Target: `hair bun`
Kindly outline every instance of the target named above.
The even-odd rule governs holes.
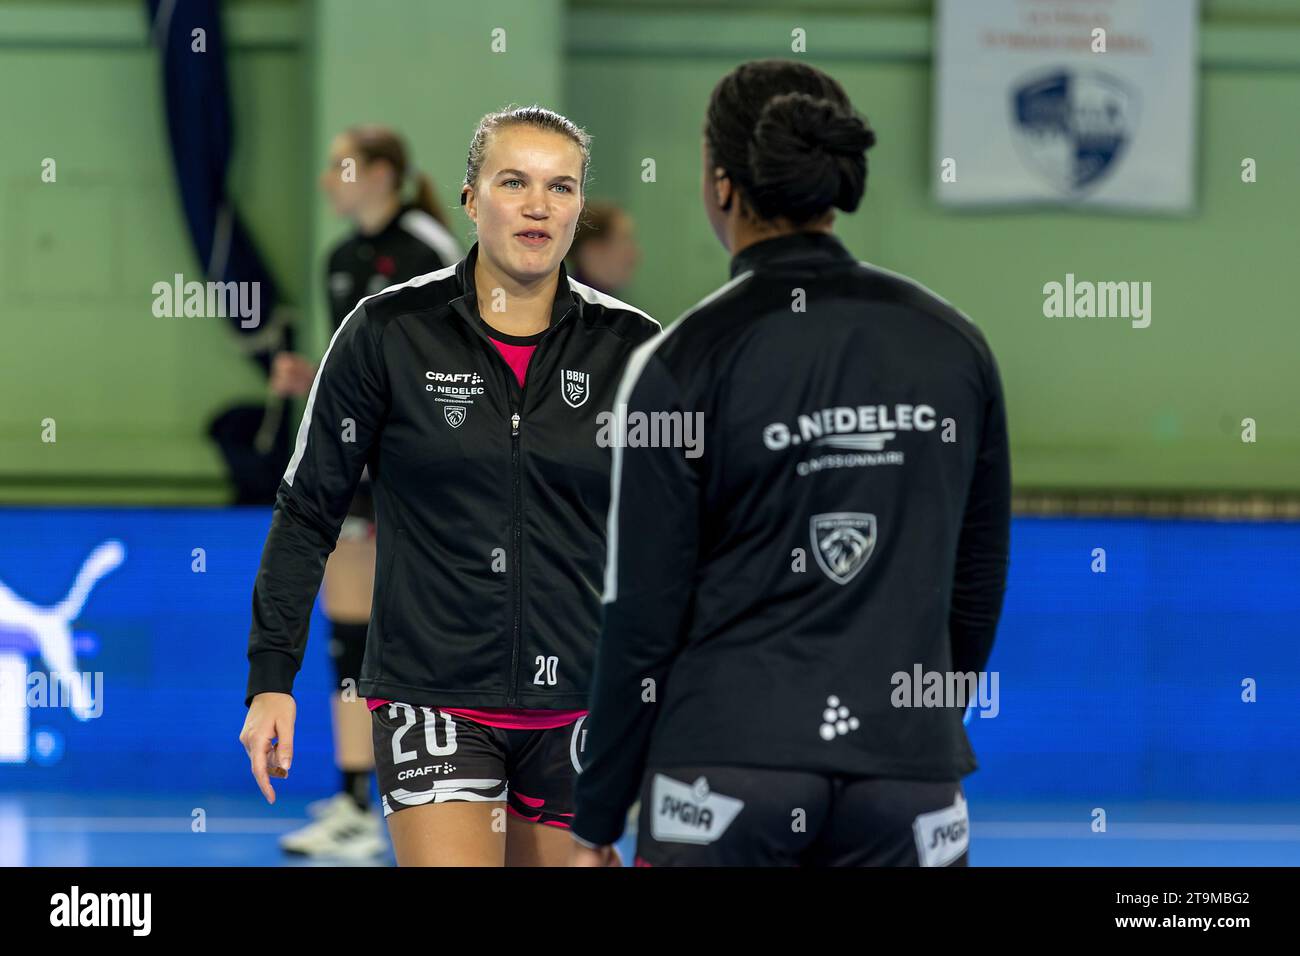
[[[811,148],[820,148],[839,155],[851,156],[863,152],[875,144],[875,134],[858,115],[843,109],[829,100],[815,97],[805,93],[790,93],[773,97],[764,108],[764,115],[769,116],[776,122],[785,124],[792,135],[804,141]]]
[[[850,212],[858,207],[865,187],[866,169],[865,151],[875,144],[875,134],[860,116],[827,99],[800,92],[773,95],[764,105],[753,133],[749,155],[754,201],[764,217],[783,215],[802,222],[832,206]]]

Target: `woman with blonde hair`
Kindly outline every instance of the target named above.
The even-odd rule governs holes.
[[[362,299],[338,328],[312,386],[293,457],[284,477],[255,587],[244,743],[254,775],[269,802],[275,800],[268,776],[287,776],[292,756],[295,707],[290,690],[302,657],[312,598],[363,468],[370,470],[379,532],[374,605],[360,671],[359,692],[369,700],[383,812],[401,865],[557,865],[567,860],[573,789],[584,744],[587,695],[599,624],[611,450],[598,440],[600,411],[612,408],[616,384],[631,351],[660,330],[649,315],[570,278],[563,265],[582,209],[590,153],[586,132],[561,115],[537,106],[503,110],[483,117],[471,141],[461,197],[478,239],[461,262]]]

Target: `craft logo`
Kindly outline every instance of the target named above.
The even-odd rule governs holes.
[[[469,405],[474,403],[474,397],[485,394],[484,378],[476,372],[453,373],[426,371],[426,391],[435,393],[435,401],[459,403]],[[460,421],[453,421],[451,413],[447,413],[447,422],[456,428],[464,419],[464,409],[461,410]]]
[[[815,559],[825,574],[836,584],[845,585],[863,568],[873,552],[877,538],[876,518],[873,514],[853,513],[828,513],[813,516],[809,521]]]
[[[1076,71],[1057,69],[1047,74],[1035,74],[1013,88],[1011,99],[1014,138],[1028,165],[1062,194],[1078,194],[1100,183],[1117,165],[1134,134],[1137,116],[1137,91],[1123,80],[1094,70]]]
[[[456,766],[446,762],[436,764],[405,770],[398,773],[397,780],[402,781],[432,774],[448,775],[455,772]]]

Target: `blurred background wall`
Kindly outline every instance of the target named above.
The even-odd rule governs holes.
[[[719,76],[743,59],[789,55],[791,28],[807,30],[809,61],[834,73],[878,131],[866,201],[836,229],[859,257],[914,277],[965,310],[986,331],[1000,362],[1008,393],[1017,489],[1297,491],[1300,484],[1300,304],[1285,278],[1296,260],[1300,199],[1293,174],[1300,157],[1300,5],[1292,0],[1206,0],[1202,6],[1197,210],[1178,219],[1046,210],[953,214],[931,199],[931,4],[926,0],[784,0],[780,3],[563,0],[461,3],[410,0],[230,0],[225,17],[236,137],[232,184],[240,209],[288,296],[303,308],[300,348],[319,356],[330,334],[321,299],[324,249],[344,232],[314,188],[332,134],[354,121],[390,122],[406,134],[467,246],[473,238],[455,197],[474,120],[507,102],[541,102],[569,114],[595,137],[590,196],[617,200],[634,215],[645,258],[626,299],[667,323],[725,279],[727,261],[699,209],[699,130],[708,93]],[[263,378],[218,319],[153,317],[152,283],[200,273],[187,241],[167,150],[157,59],[140,2],[0,2],[0,85],[6,109],[0,192],[0,502],[217,503],[229,500],[221,460],[203,431],[208,417],[234,400],[261,401]],[[1042,285],[1066,276],[1152,282],[1153,322],[1141,331],[1122,320],[1055,320],[1042,317]],[[1242,184],[1239,163],[1248,155],[1260,161],[1258,183]],[[58,160],[58,185],[40,182],[45,157]],[[41,420],[58,421],[58,442],[40,442]],[[1240,441],[1244,417],[1257,421],[1258,442]],[[489,49],[494,27],[505,29],[506,52]],[[646,158],[655,160],[655,182],[641,179]]]

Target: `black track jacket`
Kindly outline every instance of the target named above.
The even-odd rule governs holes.
[[[593,844],[617,839],[646,767],[736,765],[842,775],[955,781],[976,767],[957,706],[917,706],[921,689],[902,697],[898,675],[982,671],[988,658],[1002,602],[1009,557],[1010,473],[1003,396],[994,358],[977,328],[952,306],[911,281],[856,260],[833,235],[802,232],[759,242],[732,260],[732,280],[632,356],[616,401],[627,417],[626,445],[614,453],[603,634],[598,648],[584,769],[577,782],[574,834]],[[653,425],[655,415],[685,436],[688,420],[702,427],[702,448],[661,447],[673,434]]]
[[[246,705],[258,692],[290,692],[305,651],[310,611],[363,468],[369,466],[376,512],[377,556],[374,602],[357,692],[419,705],[569,709],[585,707],[599,626],[611,449],[598,443],[598,412],[610,408],[621,373],[632,350],[660,330],[657,322],[630,306],[569,279],[562,265],[550,325],[533,354],[523,389],[485,333],[473,287],[477,243],[463,261],[362,299],[335,332],[308,397],[294,453],[281,484],[254,589]]]

